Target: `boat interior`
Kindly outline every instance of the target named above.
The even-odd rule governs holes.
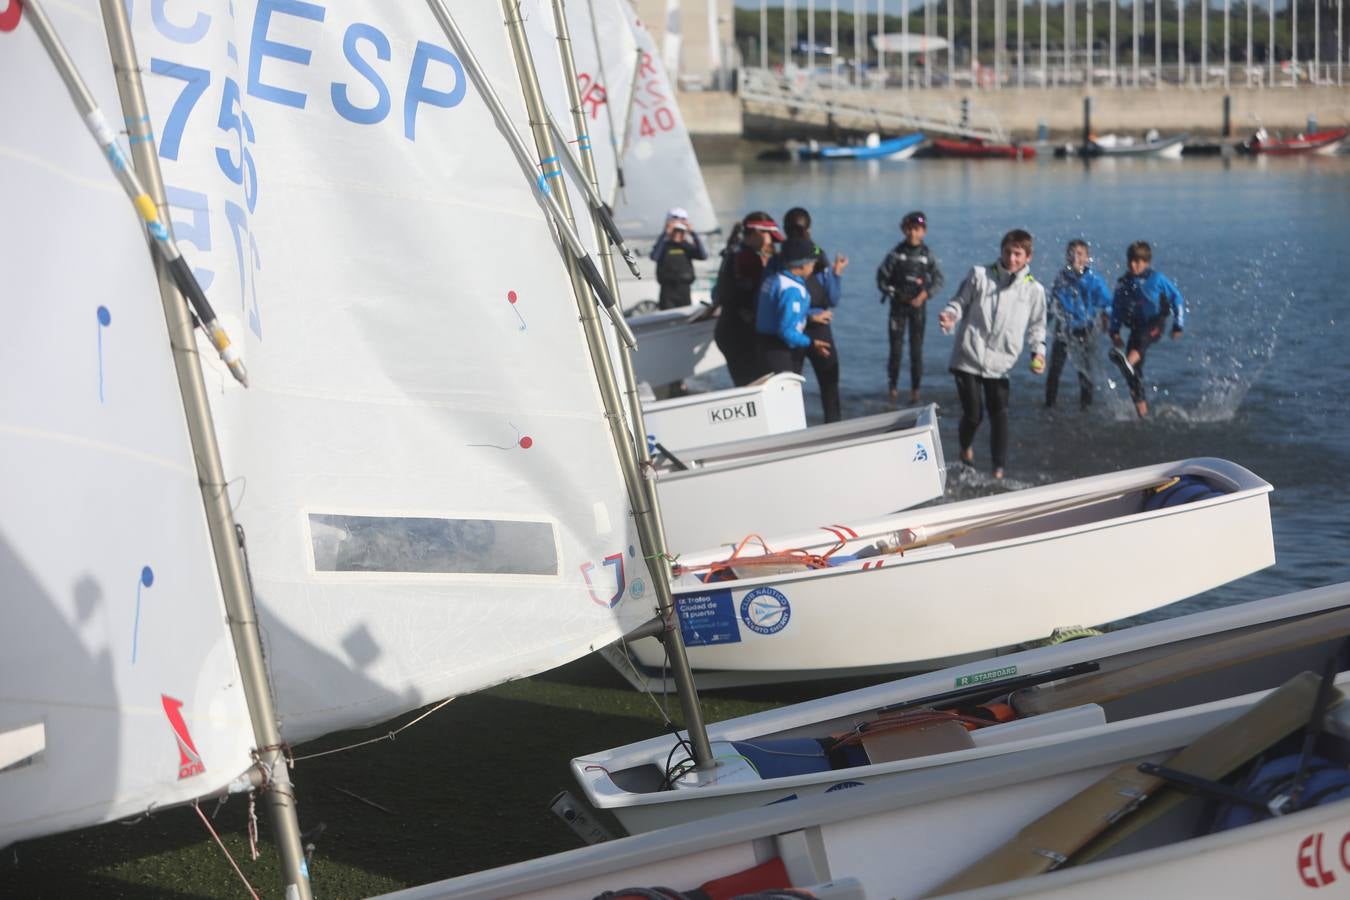
[[[697,776],[686,744],[676,744],[665,761],[653,761],[608,773],[617,786],[632,793],[649,793],[711,784],[749,786],[765,780],[913,760],[1067,732],[1272,689],[1304,670],[1320,670],[1329,660],[1338,659],[1337,671],[1345,671],[1344,646],[1350,633],[1350,607],[1346,606],[1094,659],[1086,653],[1078,664],[858,711],[787,730],[730,739],[714,737],[713,748],[719,775],[712,779]]]

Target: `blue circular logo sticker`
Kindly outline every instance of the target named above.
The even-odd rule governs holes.
[[[645,593],[646,589],[644,580],[640,578],[633,580],[629,588],[630,596],[635,600],[640,599]]]
[[[740,608],[741,619],[750,630],[763,635],[775,634],[787,626],[791,615],[790,605],[784,594],[771,587],[760,587],[749,592],[743,597]]]

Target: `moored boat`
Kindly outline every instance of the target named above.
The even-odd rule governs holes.
[[[963,158],[987,158],[1030,159],[1035,157],[1035,148],[1028,145],[990,142],[979,138],[934,138],[932,143],[935,153],[940,156]]]
[[[680,452],[686,448],[747,439],[806,429],[806,419],[802,396],[803,376],[788,372],[766,375],[748,385],[643,403],[643,411],[649,445],[654,453],[659,447]]]
[[[738,891],[798,888],[820,897],[1018,896],[1135,897],[1142,891],[1167,896],[1284,897],[1333,882],[1346,868],[1335,852],[1350,827],[1345,765],[1350,760],[1344,660],[1337,661],[1350,617],[1350,585],[1341,584],[1141,627],[1040,652],[1101,650],[1112,640],[1155,639],[1118,658],[1099,656],[1100,671],[1025,689],[1051,696],[1080,679],[1116,678],[1117,694],[1083,710],[1106,719],[1096,725],[1020,739],[993,752],[989,747],[949,751],[943,765],[908,759],[909,771],[887,782],[868,782],[839,771],[828,789],[808,797],[784,778],[783,800],[400,893],[401,900],[434,897],[566,896],[627,895],[637,886],[671,885],[686,891],[700,886],[711,895],[733,883]],[[1238,793],[1209,785],[1232,772],[1242,778],[1277,767],[1248,761],[1269,753],[1284,768],[1284,781]],[[1308,761],[1306,790],[1290,789],[1290,774],[1300,768],[1309,731],[1321,735]],[[939,673],[938,690],[976,674],[965,668]],[[846,716],[836,723],[842,732],[864,723]],[[1163,673],[1179,656],[1189,669]],[[1186,796],[1194,790],[1223,809]],[[970,736],[1007,726],[977,726]],[[1245,796],[1261,811],[1242,809]]]
[[[923,133],[914,133],[871,143],[847,146],[819,145],[813,141],[798,148],[798,157],[804,159],[906,159],[914,154],[925,139]]]
[[[674,553],[685,553],[741,540],[747,534],[805,530],[824,522],[868,519],[941,497],[945,486],[945,470],[935,405],[931,404],[761,437],[691,449],[658,457],[657,487],[668,544]]]
[[[1250,139],[1242,144],[1241,148],[1248,153],[1271,155],[1288,155],[1317,152],[1335,153],[1338,145],[1347,137],[1348,129],[1344,127],[1297,134],[1291,137],[1271,137],[1264,127],[1260,129]]]
[[[767,538],[768,549],[749,540],[734,553],[723,547],[694,553],[672,541],[681,555],[674,585],[688,657],[703,687],[861,675],[935,668],[948,658],[995,650],[1046,636],[1060,626],[1110,623],[1184,599],[1274,563],[1266,481],[1226,460],[1199,457],[906,512],[862,522],[835,515],[813,532]],[[664,655],[655,640],[638,640],[627,647],[640,673],[659,682]],[[1130,560],[1164,559],[1169,564],[1133,567],[1128,578],[1100,577]],[[1172,549],[1198,540],[1223,552],[1172,553]],[[823,503],[818,512],[825,515],[838,504]]]
[[[714,340],[716,320],[709,307],[700,305],[658,311],[628,317],[627,321],[638,343],[638,352],[633,354],[633,365],[638,381],[658,386],[680,381],[691,376],[711,371],[725,365],[725,359]]]
[[[1155,131],[1142,141],[1135,141],[1131,138],[1118,139],[1113,141],[1099,140],[1090,140],[1078,150],[1083,156],[1098,157],[1129,157],[1148,156],[1175,159],[1181,159],[1185,141],[1189,136],[1188,132],[1164,138],[1157,135]]]

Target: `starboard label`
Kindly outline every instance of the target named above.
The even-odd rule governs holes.
[[[955,687],[960,688],[999,680],[1017,674],[1017,666],[1007,666],[996,669],[959,677],[955,679]]]

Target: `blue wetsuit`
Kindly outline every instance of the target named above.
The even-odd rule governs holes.
[[[805,354],[812,342],[805,332],[810,301],[804,280],[790,272],[780,269],[765,276],[759,291],[756,318],[756,337],[761,371],[768,372],[790,371],[800,373]]]
[[[1111,311],[1110,332],[1113,339],[1118,336],[1122,326],[1130,329],[1126,352],[1132,350],[1138,353],[1138,360],[1133,366],[1133,378],[1127,379],[1132,399],[1138,402],[1144,399],[1143,388],[1143,370],[1145,353],[1148,347],[1160,339],[1168,318],[1172,319],[1172,332],[1177,335],[1183,332],[1186,322],[1186,309],[1184,299],[1174,284],[1163,274],[1150,268],[1138,277],[1128,272],[1118,280]]]
[[[1054,341],[1051,352],[1046,384],[1046,406],[1053,407],[1056,402],[1059,380],[1070,350],[1074,350],[1074,358],[1080,389],[1080,405],[1085,407],[1091,404],[1093,395],[1092,379],[1084,369],[1098,331],[1098,319],[1110,313],[1113,299],[1104,279],[1090,267],[1076,273],[1071,267],[1065,267],[1057,276],[1052,288],[1049,311],[1054,323]]]

